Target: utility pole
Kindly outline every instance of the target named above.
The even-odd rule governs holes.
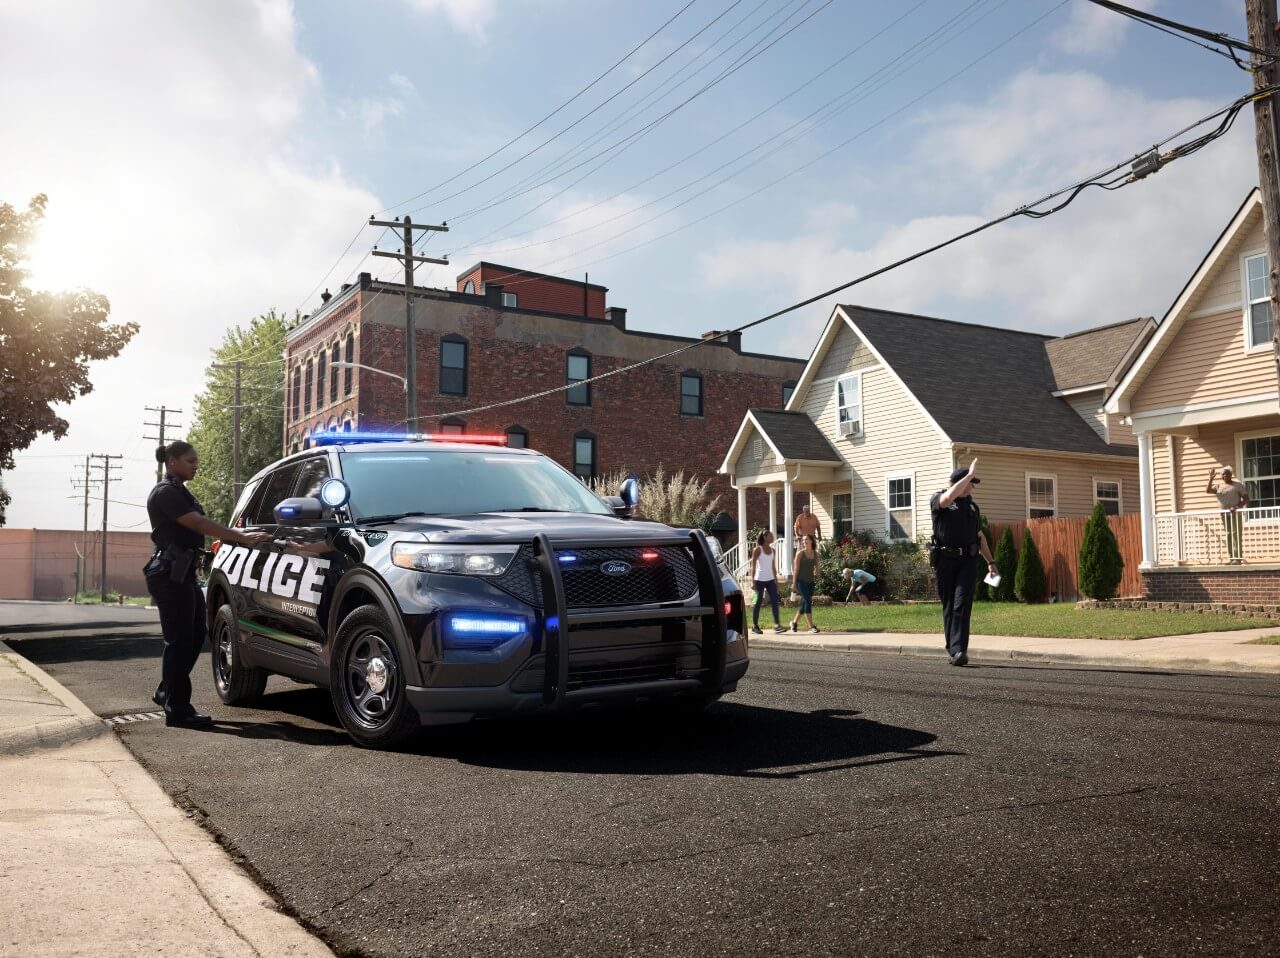
[[[83,479],[72,479],[73,487],[79,484],[83,486],[83,512],[82,535],[80,553],[78,557],[76,577],[76,598],[72,601],[78,601],[78,595],[82,592],[87,592],[88,524],[90,489],[100,481],[91,478],[90,470],[91,466],[91,456],[87,454],[85,458]]]
[[[101,565],[100,578],[100,586],[101,598],[105,603],[108,591],[107,582],[107,570],[108,548],[107,544],[108,526],[109,487],[113,469],[118,469],[118,466],[113,466],[111,461],[122,459],[123,455],[93,454],[89,458],[101,460],[101,464],[94,464],[93,468],[102,469],[103,503],[100,558]]]
[[[158,413],[159,423],[148,422],[143,425],[158,428],[158,435],[154,436],[146,435],[142,438],[156,440],[160,446],[166,445],[166,428],[171,427],[177,429],[182,427],[180,423],[166,421],[167,414],[180,414],[184,410],[167,407],[163,404],[158,407],[145,407],[145,411]],[[158,463],[156,470],[156,482],[159,483],[163,478],[163,463]]]
[[[438,226],[413,224],[407,215],[392,222],[376,221],[372,215],[369,222],[371,226],[402,230],[403,249],[395,254],[374,249],[372,255],[396,259],[402,263],[405,273],[404,283],[406,306],[406,426],[409,432],[416,432],[417,414],[416,359],[416,338],[414,292],[414,267],[416,263],[448,265],[448,258],[433,258],[414,255],[415,230],[448,232],[447,223]]]
[[[233,426],[232,451],[232,504],[238,502],[241,484],[241,411],[242,361],[236,361],[231,363],[219,364],[212,364],[212,368],[219,369],[225,369],[229,368],[234,370]]]
[[[1280,384],[1280,119],[1276,95],[1272,93],[1255,101],[1255,127],[1260,189],[1268,257],[1273,350],[1278,384]],[[1267,54],[1266,58],[1254,56],[1253,66],[1254,90],[1264,89],[1280,81],[1280,39],[1276,0],[1246,0],[1245,7],[1249,44]]]

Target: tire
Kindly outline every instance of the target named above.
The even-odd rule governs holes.
[[[336,633],[330,667],[330,691],[334,707],[341,723],[356,743],[363,747],[383,749],[394,748],[412,737],[420,728],[419,717],[407,698],[404,668],[397,651],[390,619],[379,605],[369,604],[355,609],[344,618]]]
[[[228,604],[223,604],[216,610],[211,638],[213,678],[218,696],[224,704],[232,706],[254,706],[260,702],[269,674],[266,670],[246,665],[243,660],[243,654],[239,640],[239,627],[233,608]]]

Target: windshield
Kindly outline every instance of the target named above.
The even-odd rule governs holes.
[[[343,476],[351,488],[351,507],[357,517],[396,515],[413,512],[432,515],[535,510],[612,515],[611,510],[577,479],[543,456],[501,454],[475,451],[407,451],[403,452],[347,452],[341,454]]]

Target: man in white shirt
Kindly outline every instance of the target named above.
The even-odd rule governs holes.
[[[1223,512],[1222,516],[1230,564],[1243,563],[1242,550],[1242,517],[1239,511],[1248,506],[1249,499],[1245,485],[1235,479],[1231,465],[1223,465],[1222,470],[1222,482],[1217,482],[1217,468],[1212,469],[1206,491],[1216,497]]]

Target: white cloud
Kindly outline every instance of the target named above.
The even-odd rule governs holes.
[[[1041,221],[1016,220],[835,297],[837,301],[934,314],[1019,328],[1062,332],[1138,315],[1161,315],[1256,179],[1251,117],[1244,114],[1231,134],[1139,183],[1115,192],[1088,190],[1069,209]],[[862,274],[967,229],[1101,167],[1209,111],[1203,102],[1150,100],[1085,74],[1016,76],[984,106],[940,110],[934,130],[893,174],[917,189],[907,209],[937,207],[944,196],[954,211],[954,197],[972,196],[967,211],[944,217],[909,214],[878,230],[857,220],[850,228],[836,220],[809,226],[789,239],[727,242],[703,254],[700,268],[711,284],[768,290],[783,287],[797,299]],[[821,318],[812,310],[797,333],[809,336]]]
[[[496,0],[410,0],[412,6],[429,15],[441,14],[459,32],[469,35],[476,41],[483,42],[487,37],[487,29],[496,12]]]
[[[79,527],[80,517],[61,486],[51,490],[49,471],[65,461],[35,457],[119,451],[133,457],[112,497],[134,502],[146,495],[151,469],[142,407],[161,403],[189,410],[210,352],[226,328],[272,307],[293,309],[363,220],[383,203],[351,182],[331,159],[299,157],[299,126],[309,98],[318,92],[317,69],[298,51],[291,5],[283,0],[237,0],[214,4],[152,4],[139,1],[68,6],[0,0],[7,52],[0,64],[0,87],[22,92],[6,100],[6,127],[23,149],[8,149],[0,173],[0,199],[21,206],[38,191],[49,194],[49,210],[34,265],[36,286],[85,285],[108,295],[116,321],[137,320],[143,329],[120,357],[93,366],[94,391],[62,413],[72,424],[66,440],[40,440],[4,479],[14,497],[10,526]],[[123,506],[112,519],[127,526],[143,516]],[[350,262],[328,281],[341,281]],[[55,67],[46,55],[59,50]]]
[[[1087,56],[1104,56],[1115,52],[1123,43],[1127,31],[1133,22],[1130,18],[1084,0],[1074,0],[1069,17],[1065,25],[1053,38],[1054,45],[1066,53]],[[1149,11],[1156,6],[1155,0],[1128,0],[1127,5]]]
[[[358,120],[366,137],[381,133],[385,121],[391,117],[403,117],[417,97],[416,87],[409,78],[394,72],[387,80],[389,91],[380,96],[342,100],[337,104],[336,111],[339,120]]]

